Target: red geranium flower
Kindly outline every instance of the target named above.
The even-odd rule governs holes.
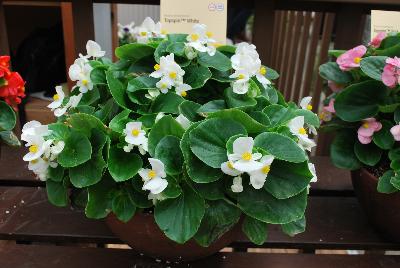
[[[0,78],[3,78],[5,76],[9,76],[11,73],[9,69],[10,56],[0,56]]]
[[[21,98],[25,97],[25,89],[24,85],[25,83],[21,76],[16,72],[11,72],[8,76],[6,80],[6,84],[2,87],[0,87],[0,98],[3,98],[7,104],[8,103],[11,107],[12,106],[16,111],[17,105],[21,103]]]

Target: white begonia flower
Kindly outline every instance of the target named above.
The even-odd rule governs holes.
[[[213,34],[211,32],[207,31],[207,26],[203,24],[195,24],[193,27],[193,31],[192,33],[188,35],[186,40],[188,41],[185,45],[186,47],[190,47],[200,52],[207,52],[210,56],[214,56],[216,52],[216,42],[215,40],[211,38]]]
[[[166,199],[166,198],[162,193],[160,194],[152,194],[151,191],[148,195],[148,200],[151,200],[153,204],[155,204],[159,201],[162,201]]]
[[[229,77],[237,79],[232,83],[233,92],[237,94],[244,94],[248,92],[250,78],[255,77],[264,87],[271,83],[265,76],[266,72],[266,68],[261,65],[261,61],[254,45],[243,42],[237,45],[235,53],[231,58],[232,68],[236,71]]]
[[[125,128],[123,132],[126,136],[125,137],[125,141],[129,144],[131,144],[137,146],[143,144],[147,139],[145,135],[145,131],[141,129],[142,125],[142,122],[130,122],[128,123],[127,123]]]
[[[243,192],[242,177],[240,176],[236,176],[238,177],[233,178],[233,183],[231,187],[232,192],[237,193]]]
[[[172,53],[166,56],[162,56],[160,59],[160,64],[156,64],[154,67],[155,71],[150,74],[151,77],[158,78],[162,79],[156,83],[156,87],[163,93],[165,93],[173,86],[180,86],[183,82],[183,76],[185,72],[174,60],[174,54]]]
[[[22,129],[21,140],[28,142],[29,138],[33,136],[39,136],[43,137],[48,135],[51,133],[50,132],[47,125],[42,125],[39,121],[33,120],[34,121],[30,121],[25,124]]]
[[[48,167],[49,169],[50,164],[48,160],[45,160],[41,158],[37,158],[37,159],[30,161],[29,160],[28,169],[30,170],[42,181],[46,181],[47,179]]]
[[[65,105],[54,110],[54,115],[57,117],[59,117],[63,115],[71,108],[76,108],[78,105],[83,95],[82,93],[77,94],[79,95],[71,96],[68,101]]]
[[[140,154],[145,155],[148,151],[148,139],[145,139],[145,140],[142,144],[138,145],[138,149],[140,153]]]
[[[77,80],[77,86],[79,87],[79,91],[83,93],[85,93],[93,89],[93,82],[91,81],[90,74],[93,68],[89,65],[91,64],[85,64],[82,69],[79,80]]]
[[[256,189],[260,189],[263,187],[267,177],[270,171],[270,167],[274,159],[274,156],[270,155],[264,155],[260,160],[261,165],[262,163],[262,167],[259,169],[249,172],[250,182],[251,185]]]
[[[311,151],[312,148],[316,146],[316,145],[315,141],[309,138],[307,132],[307,131],[304,127],[304,116],[298,116],[289,121],[288,126],[292,134],[299,138],[298,143],[302,149],[309,151]]]
[[[95,41],[89,40],[86,45],[87,54],[89,57],[98,58],[102,57],[104,56],[106,52],[101,50],[101,46],[97,43]]]
[[[180,115],[174,119],[182,126],[182,128],[186,130],[187,129],[190,127],[191,121],[183,115],[182,114],[178,114]]]
[[[230,161],[228,161],[221,164],[221,168],[222,172],[228,175],[233,176],[237,176],[243,173],[239,171],[234,168],[232,162]]]
[[[133,144],[128,144],[124,146],[123,149],[126,153],[128,153],[133,150],[134,146]]]
[[[252,153],[254,142],[253,137],[238,137],[233,143],[233,154],[229,154],[228,157],[229,161],[231,161],[234,168],[242,172],[250,172],[261,168],[262,164],[257,161],[262,157],[261,153]]]
[[[146,17],[140,26],[134,28],[134,32],[136,40],[139,43],[146,43],[148,42],[150,38],[165,38],[165,33],[161,28],[161,22],[155,23],[150,17]]]
[[[53,141],[48,139],[46,142],[42,136],[29,136],[27,139],[26,147],[29,147],[29,151],[23,158],[24,161],[31,161],[40,158],[50,146]]]
[[[55,160],[58,156],[63,150],[65,146],[65,142],[63,141],[56,141],[58,142],[53,142],[53,145],[52,145],[46,150],[44,154],[46,158],[50,161],[51,161]],[[56,163],[55,163],[56,165],[58,164]]]
[[[186,57],[190,60],[191,60],[197,57],[197,55],[198,55],[196,50],[195,50],[191,47],[185,46],[184,51]]]
[[[150,166],[151,164],[151,169],[143,169],[139,170],[139,174],[144,182],[144,184],[142,188],[144,190],[148,190],[153,194],[158,194],[165,190],[168,185],[168,181],[165,179],[166,175],[164,165],[160,160],[153,158],[149,158]]]
[[[124,38],[126,34],[127,35],[132,36],[130,35],[134,34],[134,22],[132,22],[126,25],[123,25],[119,23],[118,24],[118,37],[120,38]]]
[[[308,166],[309,170],[313,176],[313,177],[310,182],[317,182],[317,176],[315,166],[313,163],[308,163]]]
[[[57,108],[61,106],[65,97],[64,91],[63,90],[61,86],[57,86],[55,87],[56,91],[56,94],[54,94],[53,99],[54,101],[47,106],[47,107],[51,109],[51,111],[52,111]]]
[[[313,97],[310,96],[302,98],[299,104],[299,105],[302,109],[311,111],[313,107],[312,106],[310,103],[311,103],[312,98]]]
[[[187,95],[187,91],[191,90],[193,88],[190,85],[182,83],[183,84],[178,85],[175,90],[176,92],[176,94],[181,95],[179,96],[186,97]]]

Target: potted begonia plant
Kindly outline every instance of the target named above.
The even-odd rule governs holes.
[[[314,166],[309,162],[307,154],[315,144],[308,134],[320,126],[318,116],[311,111],[310,98],[302,100],[300,109],[295,103],[287,103],[271,81],[279,77],[275,71],[262,65],[254,45],[243,43],[233,46],[217,46],[205,25],[194,25],[192,34],[169,34],[161,37],[150,28],[141,28],[149,38],[141,43],[130,43],[117,48],[115,52],[119,60],[114,63],[107,59],[98,44],[92,41],[87,42],[87,56],[81,55],[69,69],[70,78],[78,83],[68,98],[58,88],[53,102],[49,106],[58,118],[56,123],[45,125],[29,121],[24,127],[22,137],[30,151],[23,159],[30,162],[29,166],[46,184],[49,201],[58,206],[83,206],[87,217],[96,219],[105,218],[112,231],[136,250],[151,256],[169,259],[193,259],[210,255],[232,242],[240,228],[253,243],[262,244],[266,240],[268,224],[280,224],[284,233],[291,235],[304,231],[306,206],[309,186],[316,178]]]
[[[400,232],[398,228],[400,221],[400,193],[397,193],[400,189],[400,149],[398,141],[400,141],[400,99],[399,95],[400,67],[400,34],[380,32],[367,46],[361,45],[347,51],[331,51],[332,56],[337,57],[336,62],[329,62],[320,66],[320,73],[322,77],[328,80],[328,84],[333,92],[325,101],[325,106],[320,114],[320,118],[325,121],[324,128],[335,131],[336,136],[331,145],[330,155],[334,164],[340,168],[352,170],[352,177],[353,185],[359,199],[371,221],[379,231],[391,239],[400,241]]]
[[[18,72],[12,72],[10,69],[10,56],[0,56],[0,156],[1,154],[1,144],[4,143],[8,145],[15,146],[21,145],[20,144],[19,140],[13,132],[17,120],[16,115],[17,105],[21,103],[21,98],[25,97],[25,87],[24,89],[25,82],[21,77]]]

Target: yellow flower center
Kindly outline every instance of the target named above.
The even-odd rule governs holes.
[[[237,78],[239,81],[239,79],[243,79],[246,77],[242,74],[239,74]]]
[[[166,83],[162,83],[161,86],[161,88],[167,88],[167,84]]]
[[[199,35],[194,33],[195,34],[191,34],[191,38],[193,41],[197,41],[199,39]]]
[[[155,63],[154,68],[156,71],[160,69],[160,65],[158,64],[156,64]]]
[[[150,170],[148,173],[148,177],[151,179],[155,177],[156,177],[156,172],[154,170]]]
[[[303,127],[298,130],[299,134],[303,134],[302,135],[306,134],[306,131],[304,127]]]
[[[250,161],[252,158],[252,154],[250,152],[246,152],[244,153],[243,153],[241,157],[242,157],[243,160]]]
[[[313,107],[312,105],[308,104],[306,108],[306,109],[311,111]]]
[[[60,98],[58,94],[55,94],[53,97],[54,102],[55,101],[58,101]]]
[[[38,150],[38,146],[36,145],[31,145],[29,148],[29,152],[34,153],[36,153]]]
[[[259,71],[259,72],[261,75],[265,75],[267,71],[265,67],[263,66],[262,66]]]
[[[366,121],[362,126],[367,129],[369,128],[369,125]]]
[[[228,168],[233,169],[234,169],[233,164],[229,161],[227,164]]]
[[[207,33],[206,31],[206,35],[209,39],[210,38],[213,36],[213,33],[209,31]]]
[[[169,76],[171,79],[175,79],[177,75],[177,73],[175,72],[171,72],[170,71]]]
[[[141,37],[142,36],[146,36],[147,34],[147,32],[143,31],[144,32],[140,32]]]
[[[84,79],[86,80],[82,80],[82,84],[85,86],[89,85],[88,84],[88,80]]]
[[[37,159],[30,161],[32,164],[34,164],[38,163],[38,159]]]
[[[267,174],[268,174],[270,170],[270,166],[268,165],[265,166],[261,169],[262,173]]]
[[[186,97],[187,96],[187,92],[185,91],[183,91],[179,94],[183,97]]]
[[[167,31],[164,29],[162,29],[161,32],[161,34],[165,35],[166,33],[167,35]]]
[[[361,60],[361,58],[360,57],[356,57],[355,59],[354,57],[354,63],[359,64]]]
[[[140,134],[140,131],[137,129],[133,129],[131,132],[132,135],[136,137]]]

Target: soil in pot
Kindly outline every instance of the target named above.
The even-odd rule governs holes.
[[[367,215],[368,219],[378,232],[382,234],[388,240],[396,242],[400,242],[400,193],[385,194],[377,192],[378,177],[365,169],[361,169],[356,171],[352,171],[352,180],[353,186],[359,201]]]
[[[137,213],[131,220],[126,223],[119,221],[112,213],[107,217],[106,222],[113,233],[139,253],[143,253],[148,256],[169,261],[187,261],[199,259],[209,256],[217,252],[231,243],[237,238],[240,231],[240,223],[221,237],[208,247],[202,247],[199,245],[192,239],[184,244],[178,244],[167,237],[165,235],[158,227],[154,220],[154,215],[147,213]]]

